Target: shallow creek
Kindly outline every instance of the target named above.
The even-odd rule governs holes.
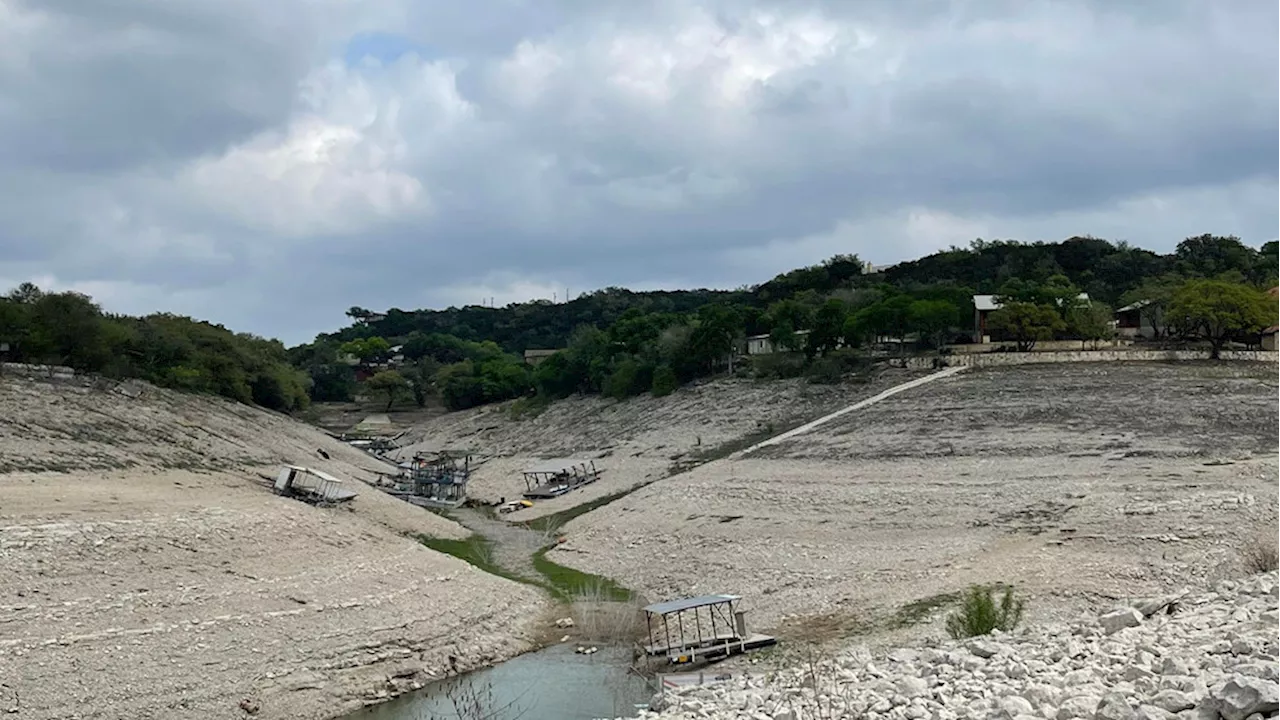
[[[365,708],[345,716],[342,720],[516,720],[588,720],[636,717],[638,706],[645,706],[656,691],[651,681],[630,672],[631,650],[625,647],[602,647],[594,654],[577,654],[573,643],[563,643],[517,657],[495,666],[434,683],[385,703]]]

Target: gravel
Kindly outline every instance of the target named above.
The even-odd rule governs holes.
[[[653,720],[796,720],[873,717],[889,720],[1069,720],[1073,718],[1104,720],[1260,720],[1277,717],[1278,635],[1277,575],[1273,572],[1238,581],[1223,581],[1211,590],[1174,595],[1177,602],[1146,618],[1133,607],[1116,610],[1139,614],[1140,622],[1111,632],[1105,620],[1050,624],[970,641],[948,641],[874,654],[863,647],[849,648],[820,661],[776,672],[746,672],[722,684],[686,688],[658,697],[641,717]]]

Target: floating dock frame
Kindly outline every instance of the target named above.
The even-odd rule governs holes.
[[[536,466],[526,469],[523,473],[526,486],[525,498],[531,500],[548,499],[558,497],[585,485],[597,481],[601,471],[597,470],[593,461],[554,460],[543,462]]]
[[[329,504],[351,500],[358,494],[345,488],[341,480],[322,471],[294,465],[283,465],[272,488],[276,494],[292,497],[308,502]]]
[[[778,640],[771,636],[748,632],[744,612],[737,610],[737,602],[742,598],[734,595],[718,594],[670,601],[650,605],[644,608],[648,640],[643,652],[650,657],[664,657],[668,664],[679,665],[712,662],[757,649],[775,645]]]

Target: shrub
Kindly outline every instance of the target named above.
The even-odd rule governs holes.
[[[836,384],[842,382],[847,374],[864,369],[869,365],[867,357],[853,350],[841,349],[829,353],[821,357],[814,358],[804,372],[805,377],[813,384]]]
[[[653,368],[632,358],[625,358],[616,364],[613,370],[606,378],[603,385],[602,392],[605,396],[620,400],[640,394],[652,387]]]
[[[998,605],[994,597],[995,589],[991,587],[972,586],[965,594],[960,608],[946,618],[946,629],[953,640],[990,634],[995,628],[1007,632],[1015,628],[1021,620],[1024,608],[1024,600],[1015,597],[1013,588],[1005,588]]]
[[[793,353],[772,353],[750,357],[750,364],[753,375],[758,379],[786,379],[798,377],[804,373],[807,362],[803,354]]]
[[[1280,569],[1280,549],[1277,545],[1277,538],[1272,532],[1260,533],[1244,546],[1241,550],[1241,560],[1246,572],[1250,574],[1262,573]]]
[[[667,365],[662,365],[654,369],[651,390],[652,394],[656,397],[660,397],[668,395],[675,391],[679,386],[679,380],[673,369]]]

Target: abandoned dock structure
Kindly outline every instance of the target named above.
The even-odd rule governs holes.
[[[273,490],[276,494],[297,499],[314,504],[330,504],[350,500],[356,497],[357,493],[347,488],[340,479],[322,471],[294,465],[283,465],[273,485]]]
[[[416,453],[411,460],[401,463],[401,475],[396,478],[389,493],[414,504],[427,507],[454,508],[462,506],[467,501],[467,485],[473,468],[472,455],[456,455],[448,451],[426,453]]]
[[[712,662],[757,649],[776,645],[777,639],[771,636],[748,632],[745,615],[738,607],[741,596],[717,594],[651,604],[643,609],[646,621],[647,641],[644,650],[646,657],[663,658],[668,664],[679,665]]]
[[[525,498],[530,500],[547,499],[558,497],[578,488],[596,481],[602,472],[596,468],[594,461],[585,461],[560,459],[544,461],[523,471],[526,487]]]

